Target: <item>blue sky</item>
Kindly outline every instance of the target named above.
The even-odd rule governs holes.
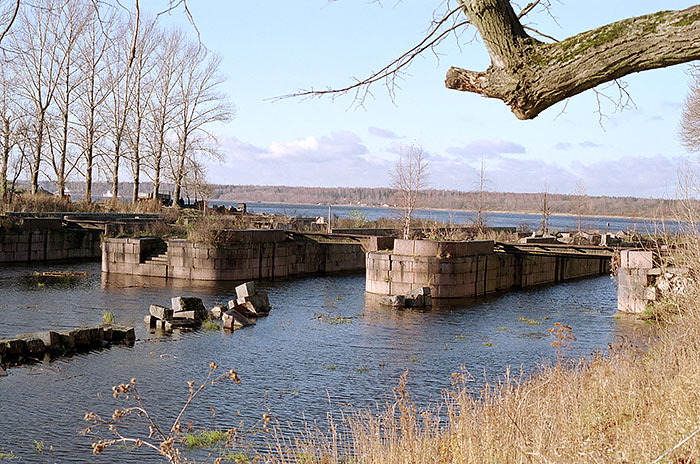
[[[411,65],[393,99],[381,84],[375,86],[362,108],[354,107],[352,95],[337,98],[269,100],[300,89],[342,86],[383,66],[421,39],[439,2],[413,0],[376,2],[361,0],[318,0],[243,2],[209,0],[188,2],[204,45],[222,56],[223,71],[228,78],[226,90],[238,111],[235,120],[216,129],[226,159],[222,164],[211,162],[208,175],[214,183],[320,186],[389,186],[389,175],[401,144],[420,143],[430,161],[430,187],[471,191],[476,181],[479,162],[483,156],[491,191],[540,192],[545,182],[551,192],[571,193],[577,182],[583,182],[589,194],[674,198],[677,170],[688,155],[678,141],[678,123],[689,80],[686,65],[632,75],[625,79],[636,108],[619,112],[604,102],[604,116],[600,124],[595,95],[591,90],[547,110],[532,121],[519,121],[501,101],[445,89],[443,82],[446,70],[452,65],[483,71],[490,61],[480,40],[468,43],[475,30],[469,30],[459,39],[449,39],[439,48],[440,58],[428,54]],[[667,9],[683,9],[697,3],[693,0],[636,1],[570,0],[552,3],[556,23],[545,14],[531,14],[529,21],[559,39],[620,19]],[[163,21],[180,23],[195,35],[180,9]]]

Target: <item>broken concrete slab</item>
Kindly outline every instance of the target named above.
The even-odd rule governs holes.
[[[380,299],[379,303],[384,306],[401,307],[405,307],[405,297],[402,295],[394,295],[392,296],[385,296]]]
[[[156,327],[156,323],[159,319],[151,314],[147,314],[149,315],[144,316],[144,323],[150,327],[150,328],[154,328]]]
[[[161,320],[169,320],[173,318],[174,309],[159,305],[153,304],[149,306],[149,314]]]
[[[255,323],[235,310],[231,309],[222,314],[222,319],[224,328],[230,330],[235,330],[247,326],[254,325]]]
[[[227,306],[223,305],[215,305],[210,311],[211,317],[214,319],[220,319],[223,313],[228,309]]]
[[[192,297],[175,297],[171,299],[171,305],[174,312],[193,311],[206,311],[206,309],[200,298]]]
[[[177,311],[179,312],[174,312],[173,316],[173,320],[182,319],[199,320],[198,317],[198,312],[196,311]]]
[[[25,339],[26,347],[26,351],[29,355],[33,356],[37,356],[41,355],[45,352],[46,348],[44,342],[39,338],[33,337]]]
[[[191,319],[174,319],[170,321],[166,321],[166,323],[164,326],[165,330],[182,329],[180,330],[190,329],[194,329],[196,326],[196,322]]]
[[[269,299],[266,293],[257,293],[257,294],[238,299],[237,302],[240,306],[246,303],[251,303],[254,308],[254,311],[259,315],[264,314],[268,314],[270,311]]]
[[[236,304],[233,309],[249,319],[252,318],[256,318],[261,315],[256,311],[256,309],[251,302],[245,302],[242,304]]]

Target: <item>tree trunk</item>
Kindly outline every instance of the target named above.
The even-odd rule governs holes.
[[[85,202],[91,203],[92,191],[93,164],[93,146],[89,145],[87,148],[86,157],[86,162],[85,185]]]
[[[38,180],[42,155],[43,133],[45,117],[45,113],[41,112],[38,123],[36,144],[35,149],[35,159],[33,160],[33,164],[31,168],[31,194],[37,194],[38,190]]]
[[[700,5],[681,11],[667,11],[623,20],[550,44],[539,42],[526,34],[508,0],[467,0],[462,2],[466,15],[481,35],[491,58],[491,65],[484,73],[453,67],[448,70],[445,83],[447,88],[475,93],[504,101],[519,119],[532,119],[552,105],[603,83],[609,82],[635,72],[665,67],[700,59]]]
[[[4,119],[3,136],[3,142],[2,165],[0,168],[0,201],[5,202],[8,200],[8,187],[7,176],[10,151],[10,123],[9,119]]]
[[[137,122],[136,133],[136,142],[134,148],[132,173],[133,175],[133,183],[132,202],[136,203],[138,200],[140,184],[140,174],[141,164],[139,148],[140,143],[141,121],[139,118]]]
[[[113,168],[112,189],[113,200],[117,200],[119,191],[119,175],[120,153],[120,142],[115,140],[115,160]]]

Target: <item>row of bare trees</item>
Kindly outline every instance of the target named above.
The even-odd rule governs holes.
[[[113,198],[118,197],[120,176],[127,170],[134,186],[131,196],[135,201],[139,196],[140,183],[147,177],[153,184],[153,197],[166,182],[174,185],[174,198],[179,200],[183,188],[197,189],[204,178],[204,158],[221,157],[211,128],[233,117],[233,109],[221,89],[224,79],[220,72],[220,60],[197,41],[191,41],[180,29],[160,27],[154,18],[139,17],[121,7],[90,0],[38,0],[21,5],[15,23],[0,45],[0,198],[5,202],[13,184],[26,178],[33,194],[37,192],[40,180],[55,181],[59,196],[65,196],[67,179],[85,179],[85,201],[91,201],[93,181],[97,176],[111,181]]]

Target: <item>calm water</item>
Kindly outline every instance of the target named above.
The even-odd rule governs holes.
[[[387,401],[402,372],[410,368],[409,390],[422,404],[439,398],[441,390],[449,387],[449,375],[464,365],[477,379],[501,374],[508,367],[531,369],[535,363],[554,355],[548,330],[556,320],[571,325],[578,339],[574,349],[586,354],[632,332],[631,320],[613,318],[616,308],[615,283],[605,276],[507,294],[451,308],[422,312],[365,306],[364,275],[317,277],[260,283],[274,307],[270,315],[251,327],[231,333],[202,331],[164,336],[149,333],[141,321],[150,303],[167,304],[172,295],[200,296],[208,307],[233,296],[233,283],[206,285],[102,277],[98,262],[75,265],[45,265],[40,270],[76,270],[88,272],[89,277],[76,287],[35,287],[20,278],[38,268],[21,266],[0,268],[0,337],[32,331],[101,323],[103,310],[115,311],[117,323],[136,326],[137,342],[133,347],[118,347],[28,367],[10,368],[8,377],[0,378],[0,452],[13,451],[20,458],[13,462],[159,462],[158,458],[112,450],[101,456],[92,457],[89,438],[78,435],[85,412],[94,411],[109,416],[114,409],[125,404],[111,398],[111,386],[135,377],[147,403],[160,418],[172,419],[181,406],[187,393],[186,380],[204,378],[210,361],[239,370],[241,385],[226,383],[208,391],[186,418],[201,426],[231,427],[242,420],[251,425],[269,408],[280,421],[325,420],[330,398],[334,407],[345,405],[364,407]],[[44,440],[44,454],[36,453],[34,440]],[[331,324],[334,316],[350,317],[347,323]],[[537,325],[520,321],[521,317],[542,323]]]
[[[611,232],[626,231],[636,231],[642,233],[650,233],[657,230],[656,224],[653,220],[606,217],[583,217],[582,222],[582,228],[590,230],[598,230]],[[247,207],[250,212],[261,212],[293,216],[309,217],[328,216],[328,205],[318,205],[266,203],[248,202]],[[487,226],[495,227],[518,227],[525,230],[538,230],[541,226],[541,214],[508,213],[485,212]],[[435,210],[416,210],[413,216],[436,221],[460,225],[465,224],[473,224],[476,218],[476,213],[469,211]],[[332,206],[332,214],[340,218],[348,218],[352,210],[358,210],[370,220],[375,220],[381,218],[397,217],[398,213],[396,209],[388,208],[353,206]],[[578,220],[577,216],[555,215],[550,215],[549,228],[565,231],[578,229]],[[237,204],[233,202],[217,201],[212,204],[220,204],[228,206]]]

